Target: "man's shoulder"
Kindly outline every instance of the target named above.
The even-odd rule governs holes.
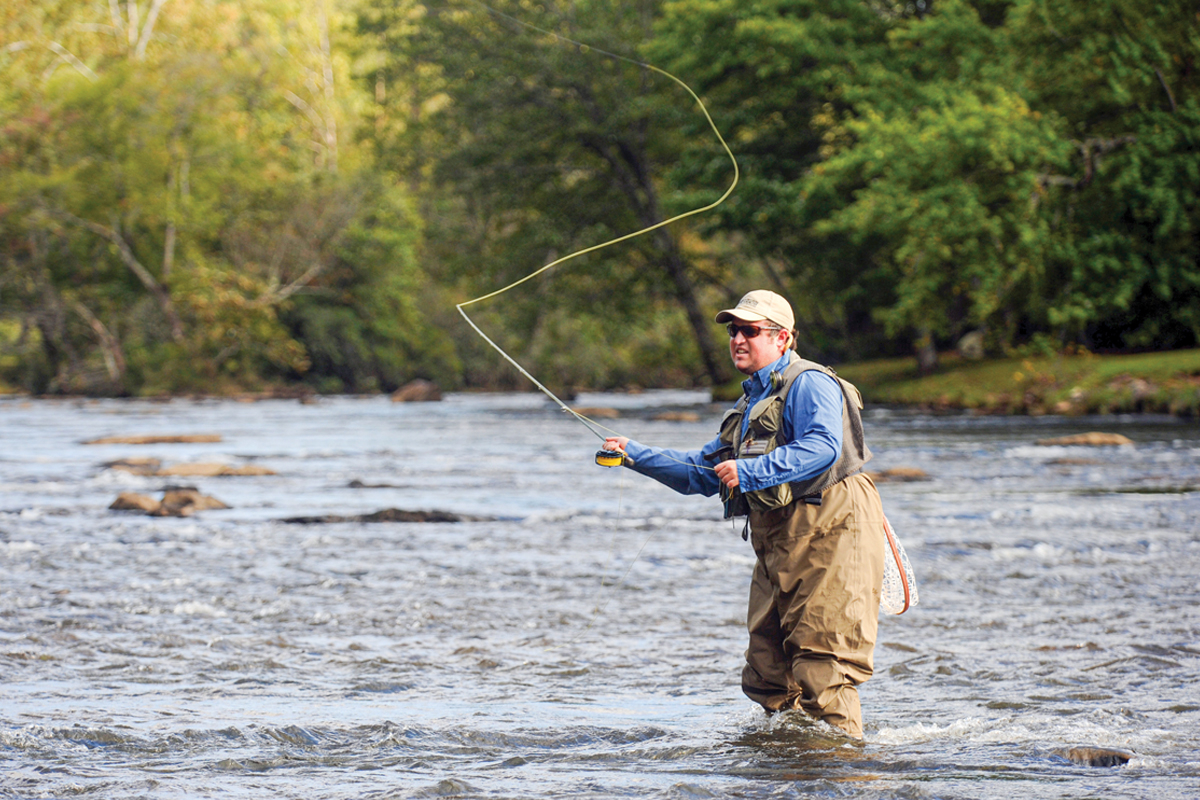
[[[812,366],[800,369],[795,373],[786,397],[787,401],[793,401],[806,396],[810,397],[814,396],[822,398],[829,402],[840,402],[843,393],[840,381],[833,371],[823,367],[815,362],[806,362]]]
[[[793,374],[797,374],[809,371],[816,371],[831,377],[836,376],[836,372],[831,368],[821,363],[804,358],[793,352],[793,355],[786,371]]]

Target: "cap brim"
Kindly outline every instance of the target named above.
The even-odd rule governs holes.
[[[715,317],[715,322],[720,323],[724,323],[736,319],[748,322],[753,322],[767,320],[769,318],[761,314],[738,308],[721,310]]]

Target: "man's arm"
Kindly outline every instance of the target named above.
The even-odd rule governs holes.
[[[711,496],[717,493],[719,482],[712,469],[713,464],[709,457],[720,447],[720,439],[714,439],[699,450],[684,451],[646,446],[625,437],[609,437],[605,443],[605,449],[624,451],[634,462],[630,468],[655,479],[681,494],[699,494]]]

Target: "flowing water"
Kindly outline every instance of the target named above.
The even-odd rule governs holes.
[[[356,798],[453,797],[1196,798],[1200,789],[1200,425],[1162,418],[1010,419],[875,411],[866,418],[877,469],[919,467],[929,480],[880,483],[884,504],[919,574],[921,604],[901,617],[883,616],[874,678],[862,687],[867,738],[856,744],[794,713],[769,718],[739,694],[744,607],[753,553],[713,499],[678,496],[642,476],[592,463],[598,440],[537,395],[453,395],[441,403],[393,404],[385,398],[296,401],[0,401],[0,797]],[[700,393],[579,397],[580,405],[617,407],[613,428],[651,444],[695,447],[713,436],[720,412]],[[122,490],[156,495],[169,483],[189,483],[232,507],[161,519],[106,508]],[[149,456],[174,464],[205,461],[268,467],[275,475],[185,479],[138,476],[103,465],[116,459]],[[283,523],[291,517],[363,514],[387,508],[448,511],[475,518],[453,523]],[[221,434],[218,444],[85,445],[100,435]],[[1121,432],[1135,445],[1103,448],[1038,446],[1037,439],[1090,430]],[[1116,747],[1133,755],[1123,767],[1088,767],[1065,757],[1076,746]],[[658,420],[661,411],[683,409],[699,415],[692,421]]]

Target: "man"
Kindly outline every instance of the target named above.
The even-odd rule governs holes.
[[[727,322],[733,366],[749,377],[743,382],[744,396],[722,421],[720,435],[699,450],[686,452],[647,447],[624,437],[609,437],[604,447],[627,453],[626,465],[684,494],[722,495],[727,518],[745,515],[757,560],[751,584],[747,619],[749,642],[742,677],[743,692],[770,712],[798,708],[861,739],[863,719],[856,686],[871,677],[884,561],[883,509],[873,481],[859,470],[871,456],[864,442],[859,392],[827,368],[794,354],[794,315],[786,299],[773,292],[758,289],[743,296],[736,307],[716,314],[716,322]]]

